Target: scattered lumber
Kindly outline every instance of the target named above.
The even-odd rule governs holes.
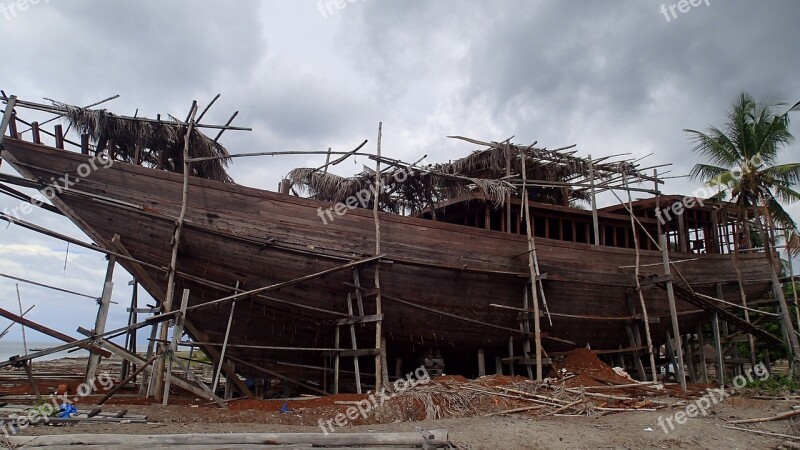
[[[146,446],[150,448],[158,446],[189,446],[196,448],[203,446],[258,445],[285,445],[330,446],[377,446],[398,445],[415,447],[420,446],[449,446],[449,437],[447,429],[429,430],[431,431],[388,433],[284,433],[248,433],[140,435],[124,434],[84,434],[13,437],[8,438],[12,444],[25,448],[56,446],[61,448],[72,445],[91,446],[125,446],[129,448],[137,446]]]
[[[724,428],[753,433],[758,434],[777,437],[796,440],[800,440],[800,436],[795,436],[783,434],[751,429],[726,425],[723,425]]]
[[[793,410],[791,411],[785,412],[771,417],[761,418],[744,419],[728,421],[728,423],[735,424],[739,424],[756,423],[780,420],[800,415],[800,410]]]

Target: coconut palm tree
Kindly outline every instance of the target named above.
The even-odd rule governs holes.
[[[789,112],[800,109],[800,102],[787,109],[785,104],[768,100],[758,104],[749,94],[741,93],[728,114],[728,120],[723,129],[711,126],[706,133],[689,129],[685,130],[695,144],[694,151],[706,158],[711,164],[697,164],[690,173],[691,177],[721,188],[718,197],[724,198],[729,194],[739,217],[740,229],[744,228],[747,238],[753,228],[760,233],[767,257],[774,268],[773,244],[771,238],[776,224],[793,234],[797,234],[797,225],[780,202],[791,203],[800,200],[800,194],[794,188],[800,181],[800,163],[777,164],[782,150],[795,139],[789,131]],[[800,369],[800,347],[777,274],[772,270],[773,288],[781,308],[782,324],[789,340],[788,344],[792,352],[795,367]],[[755,211],[755,219],[748,222],[748,211]],[[800,377],[800,370],[796,370],[795,375]]]

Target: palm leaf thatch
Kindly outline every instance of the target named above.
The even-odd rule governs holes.
[[[420,169],[390,158],[380,158],[391,167],[381,174],[382,191],[379,204],[382,210],[415,215],[430,206],[433,212],[438,202],[461,198],[481,198],[499,208],[511,197],[522,198],[522,158],[525,157],[525,177],[532,200],[560,205],[571,204],[589,199],[590,195],[585,183],[590,176],[590,161],[574,156],[575,151],[569,151],[573,146],[553,150],[503,143],[487,143],[467,138],[455,137],[475,144],[484,145],[490,148],[475,151],[466,157],[451,162],[429,165]],[[290,172],[287,177],[302,190],[318,200],[333,202],[346,202],[348,198],[357,197],[359,192],[369,192],[375,181],[375,172],[367,168],[353,177],[342,177],[308,168],[299,168]],[[594,162],[594,179],[600,183],[618,183],[624,180],[639,181],[645,179],[633,162]]]
[[[166,121],[136,120],[119,117],[105,110],[93,110],[61,103],[53,102],[54,106],[61,111],[64,118],[79,132],[88,134],[95,145],[104,146],[113,143],[113,148],[108,149],[115,159],[131,163],[138,163],[178,173],[183,173],[183,153],[187,131],[186,124],[173,120]],[[224,169],[229,161],[229,154],[225,147],[194,128],[190,136],[189,153],[190,158],[207,157],[218,158],[191,163],[192,176],[228,183],[234,182]],[[138,147],[139,161],[135,161]]]
[[[440,165],[427,167],[423,170],[405,167],[394,167],[382,172],[380,178],[380,209],[389,212],[414,214],[439,201],[477,193],[497,206],[502,205],[508,193],[513,189],[508,183],[501,180],[470,178],[442,172]],[[309,168],[299,168],[291,171],[287,177],[304,192],[317,199],[336,203],[345,202],[350,198],[369,197],[365,207],[373,207],[375,186],[375,171],[367,168],[353,177],[343,177]]]

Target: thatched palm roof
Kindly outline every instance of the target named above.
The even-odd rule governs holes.
[[[391,167],[380,175],[383,183],[387,187],[381,195],[380,208],[386,211],[414,214],[441,201],[458,198],[471,194],[479,194],[499,207],[510,197],[520,197],[522,184],[522,158],[525,157],[525,176],[533,199],[541,202],[561,204],[589,199],[590,195],[582,185],[590,175],[589,160],[574,156],[575,151],[569,151],[574,146],[553,150],[503,143],[486,143],[465,138],[459,138],[470,142],[490,147],[475,151],[466,157],[453,161],[419,168],[388,158],[380,158]],[[374,171],[366,168],[354,177],[342,177],[309,168],[301,168],[290,171],[288,178],[304,192],[322,201],[343,202],[372,186],[375,178]],[[637,166],[629,162],[608,163],[601,160],[593,163],[594,176],[597,183],[614,180],[639,180],[645,177],[637,171]],[[413,176],[397,177],[403,173]]]
[[[384,188],[380,195],[380,209],[396,213],[407,212],[416,213],[432,203],[476,192],[483,194],[486,200],[501,205],[512,188],[509,184],[499,180],[471,179],[443,173],[438,166],[431,166],[423,170],[395,167],[381,173],[381,181]],[[375,171],[367,168],[353,177],[343,177],[309,168],[299,168],[291,171],[287,177],[303,192],[317,199],[332,202],[346,202],[348,198],[357,197],[360,192],[371,192],[375,183]],[[372,207],[374,195],[370,195],[368,207]]]
[[[108,150],[117,159],[136,164],[135,157],[137,146],[140,152],[139,163],[154,167],[161,167],[165,170],[178,173],[183,173],[183,153],[188,125],[174,120],[165,121],[157,120],[134,120],[117,116],[105,110],[93,110],[54,102],[54,107],[61,111],[64,118],[79,132],[88,134],[95,144],[113,142],[113,147]],[[189,154],[191,158],[203,157],[229,157],[228,151],[220,144],[194,128],[190,136]],[[225,169],[230,159],[224,158],[208,160],[192,163],[191,168],[193,176],[229,183],[233,182]]]

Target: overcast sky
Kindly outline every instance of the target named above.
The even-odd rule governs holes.
[[[81,106],[118,93],[122,97],[103,106],[119,114],[186,116],[193,99],[204,105],[218,93],[223,94],[204,121],[225,122],[233,111],[240,111],[235,125],[253,127],[253,132],[228,132],[222,140],[231,152],[295,150],[350,150],[367,138],[373,150],[379,121],[384,123],[383,154],[413,161],[427,154],[430,162],[460,158],[476,148],[445,137],[452,134],[497,141],[513,136],[516,143],[555,147],[576,144],[581,155],[655,154],[644,161],[650,165],[673,163],[671,175],[684,175],[698,160],[683,129],[724,124],[726,111],[743,90],[760,99],[770,95],[793,104],[800,99],[800,26],[800,1],[708,0],[684,12],[661,0],[601,1],[503,1],[339,0],[340,9],[333,0],[235,1],[127,1],[43,0],[22,10],[12,0],[0,0],[0,31],[3,53],[0,88],[25,100],[40,101],[46,97]],[[67,257],[66,244],[11,226],[0,233],[0,272],[37,280],[96,296],[100,294],[105,265],[103,255],[71,247]],[[94,301],[21,284],[23,305],[37,305],[28,317],[74,336],[77,326],[92,328],[96,311]],[[320,166],[324,156],[238,159],[229,170],[239,184],[274,190],[280,178],[293,167]],[[109,328],[125,324],[125,306],[130,300],[129,275],[118,269]],[[25,218],[83,239],[87,238],[65,218],[38,211]],[[0,278],[0,308],[18,310],[14,281]],[[665,192],[689,194],[699,185],[683,178],[669,181]],[[340,165],[335,172],[349,176],[369,161],[362,157]],[[784,161],[800,161],[797,142],[786,149]],[[0,196],[0,208],[14,208],[16,201]],[[793,117],[792,132],[800,137],[800,117]],[[800,204],[789,207],[796,221],[800,216]],[[24,119],[47,118],[23,110]],[[6,340],[19,340],[17,327]],[[29,339],[42,340],[42,336],[30,331]]]

